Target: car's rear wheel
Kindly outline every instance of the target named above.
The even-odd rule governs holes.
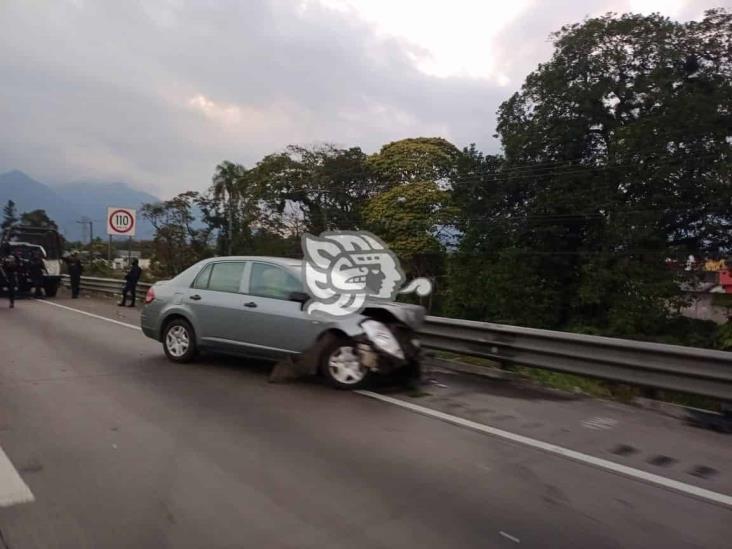
[[[370,370],[362,365],[355,342],[347,338],[335,338],[325,346],[321,355],[320,370],[328,383],[335,388],[353,390],[364,386],[370,374]]]
[[[57,294],[59,284],[58,281],[52,280],[47,280],[43,283],[45,295],[48,297],[55,297]]]
[[[163,346],[166,356],[172,361],[182,363],[189,362],[195,357],[196,351],[195,335],[190,323],[184,319],[179,319],[173,320],[166,325],[163,335]]]

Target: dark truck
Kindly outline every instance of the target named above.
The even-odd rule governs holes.
[[[40,252],[47,272],[44,276],[43,285],[46,296],[51,297],[55,296],[61,281],[61,269],[63,244],[61,235],[54,229],[15,225],[3,231],[0,241],[0,250],[8,249],[17,256],[20,261],[18,272],[18,288],[20,292],[29,292],[32,288],[32,282],[28,268],[28,262],[35,252]]]

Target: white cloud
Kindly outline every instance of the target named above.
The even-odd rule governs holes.
[[[202,94],[198,94],[188,100],[188,105],[194,109],[202,113],[209,118],[217,121],[225,125],[233,125],[240,124],[243,118],[242,109],[235,105],[224,105],[216,103]],[[256,111],[252,110],[255,115],[260,114]]]
[[[683,9],[686,2],[683,0],[630,0],[630,5],[631,11],[644,14],[659,13],[672,17],[677,17]]]
[[[492,41],[501,30],[524,13],[531,3],[531,0],[515,0],[511,2],[492,2],[481,0],[424,1],[412,0],[306,0],[302,5],[306,8],[314,2],[349,15],[359,17],[372,25],[376,31],[386,36],[398,37],[418,46],[417,53],[412,53],[416,66],[426,74],[441,77],[459,77],[500,79],[501,75],[494,74],[495,59],[492,53]]]

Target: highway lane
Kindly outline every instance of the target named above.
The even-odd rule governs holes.
[[[333,391],[313,383],[269,385],[264,365],[210,356],[192,365],[174,365],[165,360],[159,345],[132,329],[27,300],[13,311],[0,308],[0,445],[35,497],[35,502],[0,508],[1,539],[10,548],[189,547],[505,547],[725,547],[732,533],[731,509],[355,395]]]

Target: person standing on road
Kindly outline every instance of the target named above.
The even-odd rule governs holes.
[[[43,275],[48,273],[44,262],[41,256],[40,252],[36,251],[29,261],[28,266],[29,272],[34,290],[34,297],[38,298],[43,297]]]
[[[0,256],[0,277],[2,280],[1,284],[6,286],[8,290],[9,303],[9,308],[14,308],[15,298],[15,292],[17,284],[17,274],[19,262],[17,257],[6,248]]]
[[[136,287],[143,270],[139,266],[139,262],[137,258],[133,258],[132,261],[132,265],[125,277],[126,282],[123,288],[122,296],[122,300],[117,306],[125,306],[128,294],[129,294],[131,302],[129,307],[135,307],[136,295]]]
[[[81,278],[83,271],[83,269],[77,252],[75,252],[66,260],[70,279],[71,290],[73,299],[78,298]]]

